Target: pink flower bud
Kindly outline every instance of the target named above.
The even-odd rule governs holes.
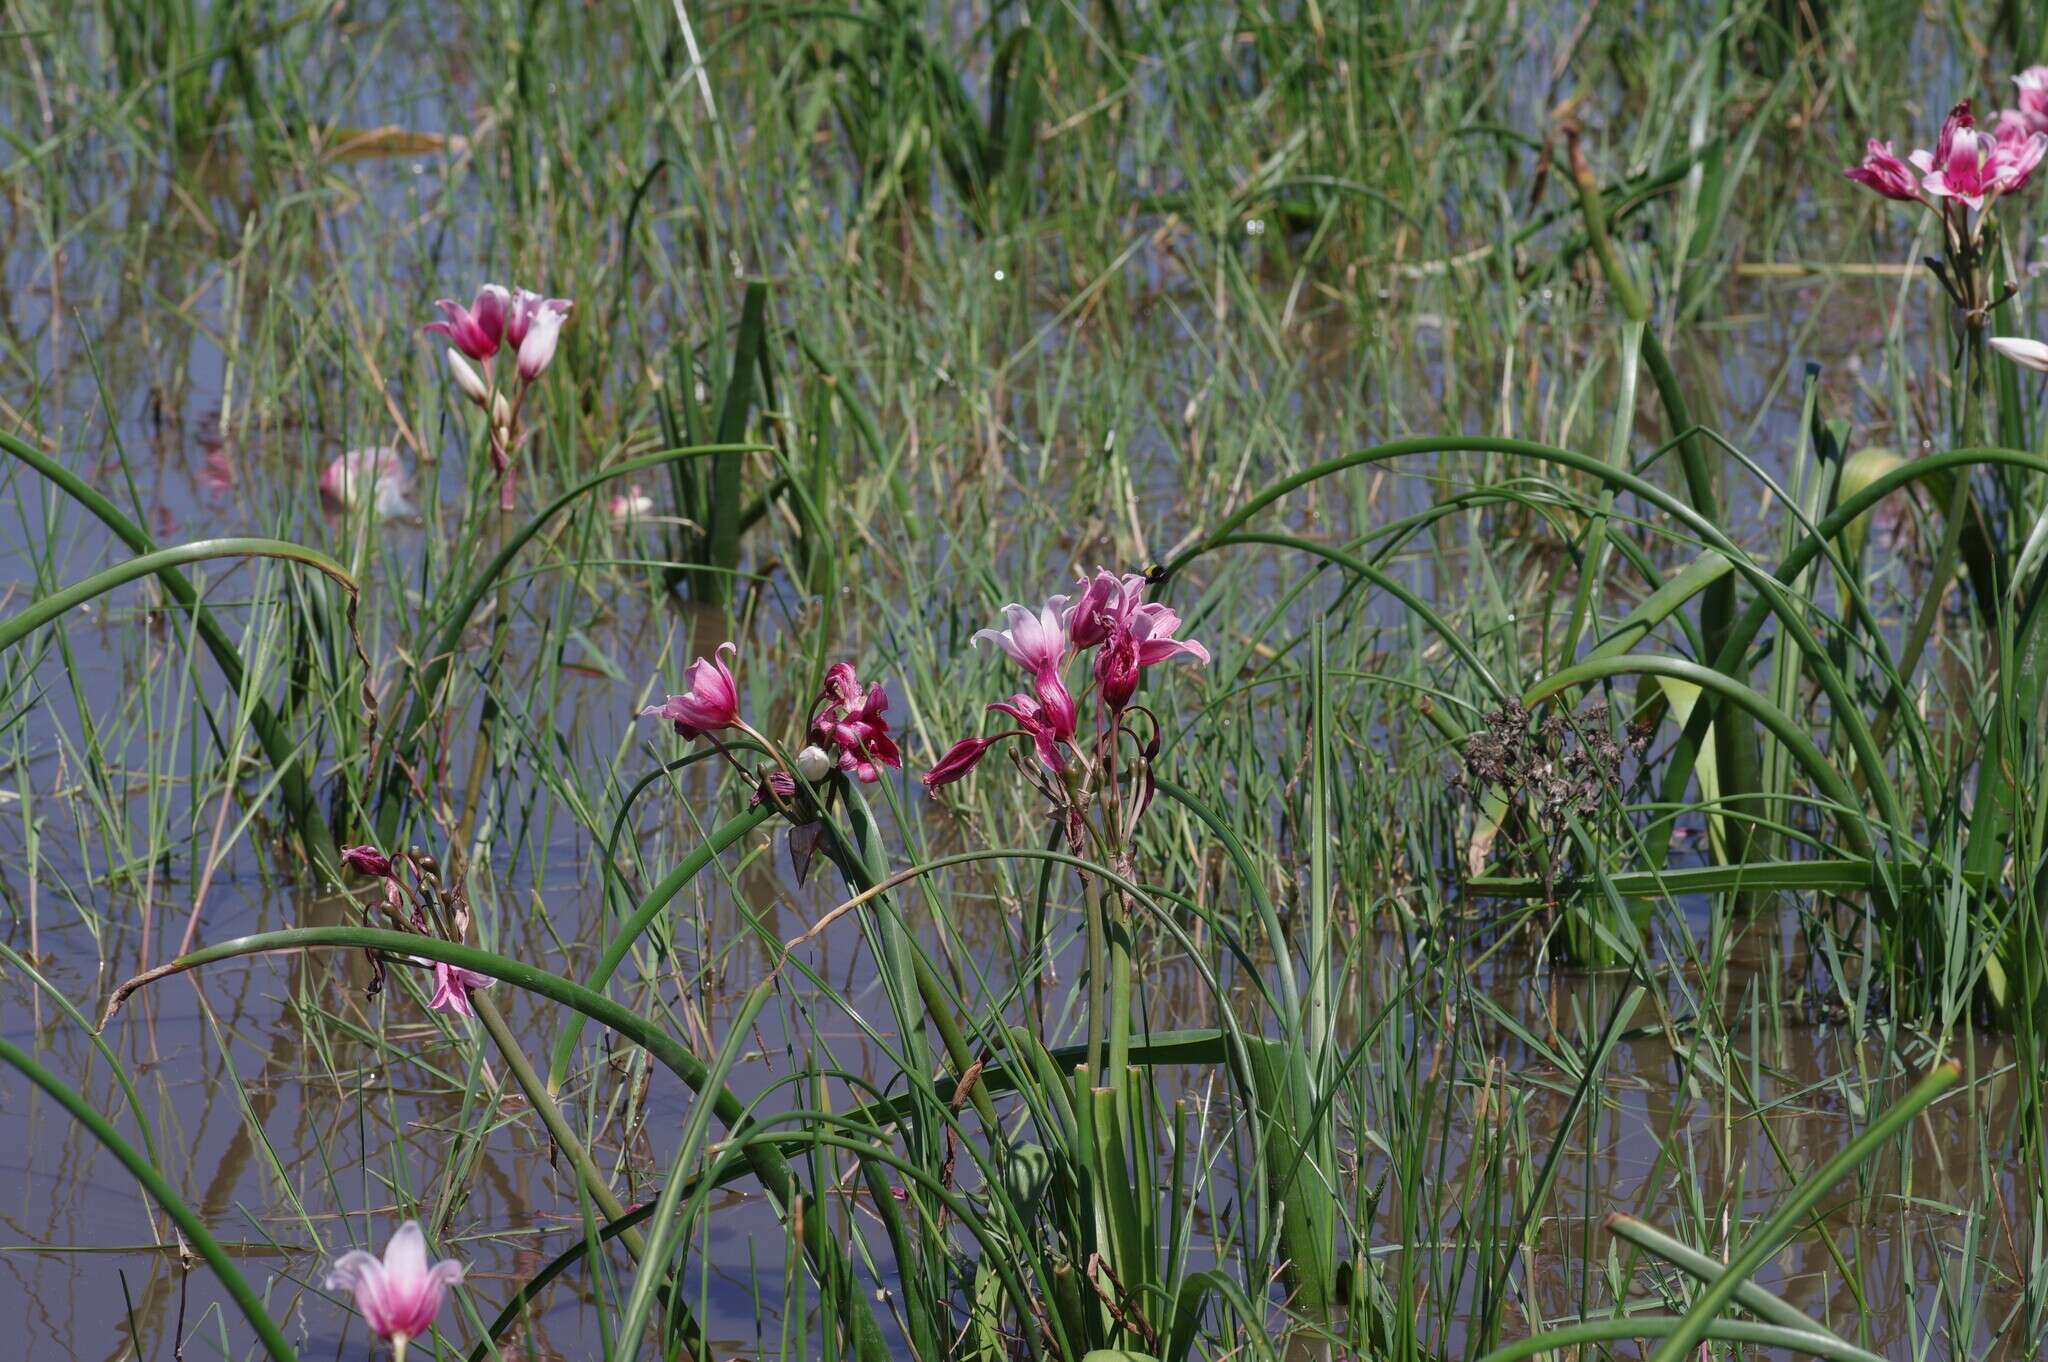
[[[922,778],[927,789],[932,791],[963,778],[972,771],[996,740],[988,738],[964,738],[955,743]]]

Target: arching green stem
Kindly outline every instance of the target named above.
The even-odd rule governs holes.
[[[247,1283],[199,1215],[186,1204],[149,1159],[129,1145],[93,1107],[22,1049],[0,1036],[0,1056],[58,1103],[129,1171],[174,1222],[182,1236],[210,1266],[275,1362],[295,1362],[296,1353],[272,1320],[265,1305]]]

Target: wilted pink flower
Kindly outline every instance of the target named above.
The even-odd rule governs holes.
[[[350,450],[332,460],[322,472],[318,486],[323,503],[332,511],[353,511],[370,501],[380,519],[411,514],[412,508],[409,498],[410,480],[398,451],[390,447],[370,447]]]
[[[726,655],[736,653],[736,645],[729,641],[720,645],[712,660],[700,657],[693,662],[687,672],[691,690],[681,695],[670,695],[665,704],[642,709],[641,716],[660,716],[673,722],[679,735],[690,738],[734,726],[739,722],[736,680],[724,659]]]
[[[777,768],[768,772],[761,785],[757,786],[749,801],[750,807],[756,807],[766,802],[771,793],[776,799],[787,802],[796,795],[796,781],[787,771]]]
[[[971,737],[958,740],[921,778],[927,789],[932,791],[963,778],[972,771],[986,753],[1000,739]]]
[[[392,861],[375,847],[367,844],[342,848],[339,853],[341,861],[347,868],[364,875],[388,878],[393,875]]]
[[[640,519],[652,513],[655,505],[653,498],[644,492],[640,484],[631,484],[628,492],[614,497],[609,504],[609,516],[615,523],[629,523]]]
[[[880,766],[901,767],[901,755],[889,732],[886,715],[887,697],[879,681],[864,689],[853,665],[842,661],[828,669],[825,684],[809,730],[809,741],[826,750],[837,749],[836,765],[843,772],[854,775],[865,784],[879,780]]]
[[[1881,195],[1895,200],[1910,201],[1920,197],[1911,169],[1894,153],[1890,143],[1871,139],[1867,142],[1865,158],[1862,163],[1845,171],[1847,177],[1871,188]]]
[[[402,1360],[408,1340],[426,1335],[440,1309],[446,1288],[463,1282],[463,1264],[450,1258],[429,1265],[425,1239],[416,1221],[406,1220],[393,1234],[381,1259],[361,1250],[352,1250],[336,1260],[324,1284],[329,1291],[349,1290],[354,1294],[356,1306],[373,1332],[393,1343],[396,1356]]]
[[[456,300],[440,299],[435,304],[444,314],[444,320],[427,323],[422,329],[443,335],[472,360],[488,360],[496,354],[507,326],[510,296],[502,286],[486,283],[478,291],[470,308],[464,309]]]
[[[1140,677],[1139,653],[1136,641],[1128,630],[1120,629],[1102,644],[1096,658],[1094,673],[1101,699],[1113,711],[1122,711],[1135,696]]]
[[[490,976],[439,961],[430,962],[415,956],[415,962],[422,965],[431,963],[435,974],[435,986],[428,1005],[433,1010],[446,1011],[464,1017],[474,1017],[473,1006],[468,995],[472,989],[487,987],[495,981]]]

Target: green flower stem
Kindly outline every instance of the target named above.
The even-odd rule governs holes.
[[[614,1193],[571,1128],[528,1058],[495,1001],[486,995],[473,993],[470,999],[478,1019],[496,1045],[514,1079],[543,1122],[557,1146],[569,1157],[595,1204],[607,1220],[616,1221],[625,1217],[627,1209]],[[619,1236],[637,1261],[644,1251],[644,1242],[637,1230],[626,1229]]]
[[[1089,986],[1086,1028],[1087,1068],[1097,1083],[1102,1082],[1104,1051],[1104,1020],[1106,1016],[1107,935],[1100,895],[1093,887],[1092,881],[1086,897],[1086,921]]]
[[[921,950],[914,947],[907,951],[917,989],[958,1077],[971,1080],[968,1095],[991,1138],[1000,1138],[1000,1122],[961,1023],[955,1013],[955,1004]],[[849,783],[846,808],[859,820],[851,835],[834,820],[825,822],[838,854],[832,857],[849,887],[855,890],[855,905],[878,898],[897,885],[916,877],[916,870],[890,876],[870,810]]]
[[[713,859],[763,823],[776,816],[776,810],[765,803],[724,822],[680,864],[652,888],[607,943],[602,954],[585,981],[588,988],[602,994],[634,944],[679,892],[709,865]],[[585,1022],[582,1013],[571,1014],[554,1045],[547,1077],[547,1091],[555,1093],[565,1078]]]

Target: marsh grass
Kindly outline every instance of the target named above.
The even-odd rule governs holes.
[[[2042,1222],[2040,809],[1986,835],[1987,799],[2040,784],[2027,655],[2040,593],[1980,596],[1935,574],[1965,479],[1996,561],[2011,563],[2041,507],[2041,461],[1954,451],[2038,448],[2039,382],[2005,369],[1974,399],[1936,287],[1904,266],[1934,246],[1837,180],[1865,133],[1906,138],[2043,53],[2020,5],[1986,30],[1888,5],[1429,9],[809,8],[87,6],[17,2],[6,18],[6,520],[0,750],[10,1018],[8,1116],[34,1151],[30,1355],[354,1355],[368,1342],[318,1290],[325,1261],[411,1215],[480,1270],[416,1353],[477,1356],[1491,1355],[1634,1335],[1837,1355],[2031,1357],[2048,1337]],[[747,820],[748,782],[628,718],[725,637],[739,639],[743,708],[766,733],[794,734],[831,659],[885,679],[909,768],[928,765],[1005,687],[972,631],[1099,562],[1158,574],[1214,664],[1157,679],[1160,796],[1133,849],[1133,1070],[1088,1074],[1084,882],[997,761],[936,799],[895,778],[838,807],[830,850],[799,885],[779,818]],[[539,401],[522,509],[500,517],[478,430],[416,324],[479,277],[522,277],[579,302]],[[392,960],[369,997],[373,896],[332,866],[336,845],[367,840],[439,855],[476,921],[463,959],[502,980],[476,1027],[426,1010],[421,971]],[[1569,810],[1451,780],[1510,700],[1557,717],[1545,753],[1625,751]],[[423,483],[418,522],[321,517],[312,481],[330,456],[392,443]],[[317,550],[339,576],[261,558],[112,585],[156,547],[231,536]],[[1899,467],[1845,507],[1841,458],[1873,444],[1950,462]],[[93,1030],[116,983],[198,947],[197,963]],[[655,521],[613,524],[603,502],[636,478],[661,494]],[[2018,199],[2000,265],[2024,282],[2034,211]],[[118,1324],[101,1309],[111,1255],[142,1288]],[[1953,1056],[1963,1081],[1932,1108],[1913,1080]],[[91,598],[40,628],[31,612],[77,582]],[[1862,1134],[1847,1182],[1815,1173]],[[1851,547],[1864,504],[1891,526]],[[1999,325],[2033,330],[2026,290]]]

